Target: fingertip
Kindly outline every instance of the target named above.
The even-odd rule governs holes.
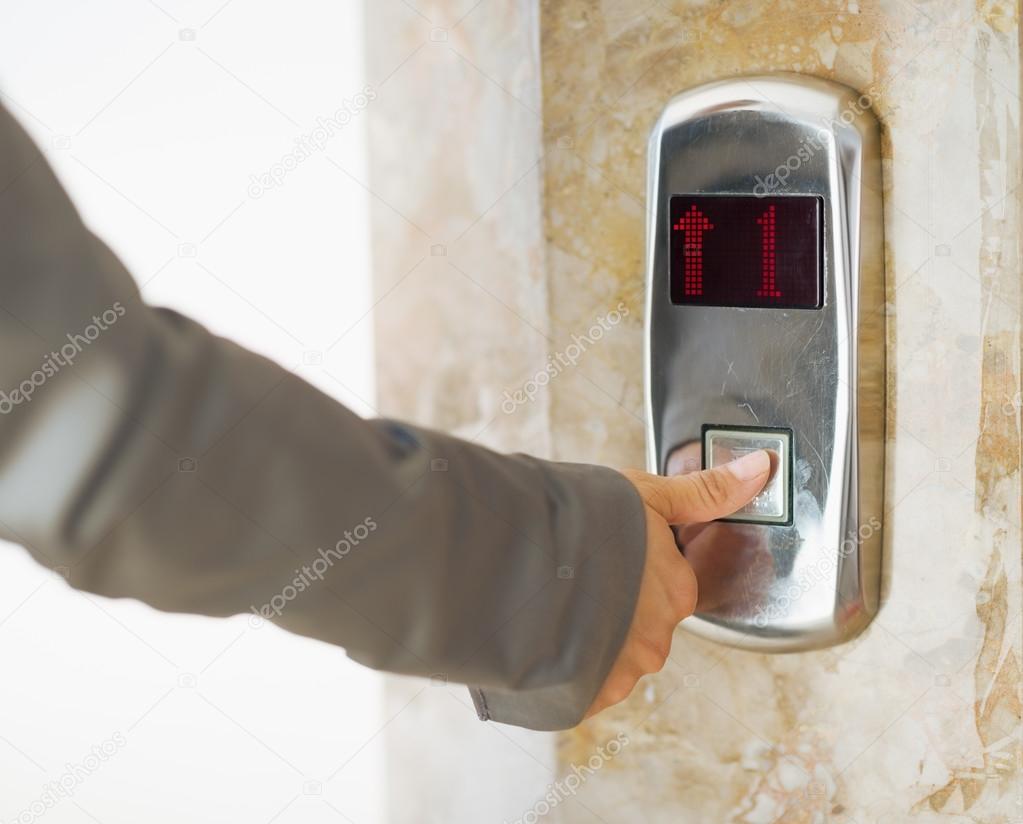
[[[762,448],[727,463],[722,467],[739,480],[745,482],[754,480],[769,473],[771,468],[771,461],[768,452]]]

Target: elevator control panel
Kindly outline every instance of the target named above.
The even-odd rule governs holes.
[[[877,612],[881,574],[885,406],[885,304],[880,136],[868,97],[829,81],[794,74],[733,78],[693,88],[670,101],[653,129],[648,151],[645,360],[648,462],[653,473],[676,474],[721,465],[759,448],[769,451],[773,471],[763,491],[740,511],[710,524],[676,526],[678,544],[696,571],[700,589],[697,613],[681,626],[715,641],[762,651],[804,650],[840,643],[858,633]]]

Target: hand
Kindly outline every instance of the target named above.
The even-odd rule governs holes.
[[[646,557],[635,611],[624,644],[608,676],[587,713],[588,717],[627,698],[643,675],[661,670],[669,655],[674,630],[678,623],[693,613],[697,599],[697,581],[691,566],[678,549],[671,526],[705,522],[734,513],[759,493],[770,476],[771,462],[767,452],[759,450],[721,467],[676,477],[664,477],[637,471],[627,471],[623,473],[635,486],[645,505],[647,537]]]
[[[698,582],[698,597],[696,611],[702,613],[723,609],[727,611],[736,604],[758,596],[765,597],[776,576],[774,560],[763,529],[753,525],[714,521],[709,523],[680,525],[674,529],[677,544],[690,564]],[[667,457],[665,471],[668,476],[687,474],[701,470],[701,445],[697,440],[679,447]],[[769,451],[773,473],[777,468],[778,454]]]

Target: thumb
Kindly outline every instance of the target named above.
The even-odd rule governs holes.
[[[707,522],[734,513],[760,492],[770,476],[773,461],[766,450],[758,450],[719,467],[673,477],[649,476],[650,488],[645,501],[670,524]]]

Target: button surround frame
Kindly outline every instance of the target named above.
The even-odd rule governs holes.
[[[704,423],[701,428],[701,467],[705,470],[713,467],[710,462],[708,434],[718,432],[734,432],[755,435],[763,435],[765,439],[783,436],[785,441],[785,456],[779,456],[780,464],[777,470],[782,472],[784,501],[785,505],[784,517],[745,515],[737,514],[715,520],[726,523],[752,524],[766,526],[789,527],[793,525],[794,513],[793,499],[794,453],[794,431],[789,427],[754,426]]]

